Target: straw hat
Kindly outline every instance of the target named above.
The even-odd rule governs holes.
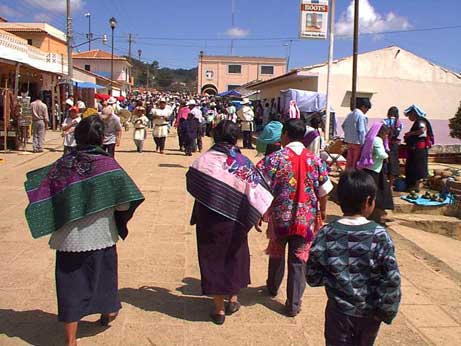
[[[251,103],[249,99],[250,98],[243,98],[242,102],[241,103],[242,105],[246,105]]]
[[[187,103],[187,106],[192,106],[190,105],[196,106],[197,104],[195,100],[193,98],[191,101],[190,99]]]
[[[110,97],[107,102],[108,102],[109,105],[112,105],[116,103],[117,101],[115,97]]]

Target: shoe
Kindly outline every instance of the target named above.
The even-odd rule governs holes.
[[[278,292],[274,292],[267,287],[266,287],[268,295],[273,298],[275,298],[278,294]]]
[[[287,317],[296,317],[301,311],[301,307],[300,307],[296,310],[292,310],[292,309],[288,307],[288,301],[286,301],[285,306],[285,313]]]
[[[118,314],[117,312],[115,315],[101,315],[100,319],[99,321],[101,326],[109,326],[109,324],[117,318]]]
[[[214,313],[211,313],[210,315],[212,322],[218,325],[220,325],[224,324],[225,320],[225,315],[218,314]]]
[[[225,310],[225,314],[229,316],[235,313],[239,310],[241,306],[240,302],[236,301],[238,302],[230,302],[227,304],[226,305]]]

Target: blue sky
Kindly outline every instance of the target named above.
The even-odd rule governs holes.
[[[196,66],[200,49],[207,54],[230,54],[229,30],[231,26],[231,0],[170,0],[166,1],[130,0],[73,0],[75,43],[85,42],[85,34],[88,30],[88,20],[83,14],[90,11],[92,30],[95,34],[110,34],[108,20],[112,15],[117,19],[118,25],[115,31],[116,54],[128,54],[128,34],[132,32],[134,41],[132,48],[133,56],[137,57],[137,50],[142,49],[142,60],[158,60],[161,66],[190,68]],[[457,72],[461,72],[461,29],[459,19],[461,0],[361,0],[361,14],[362,32],[374,33],[384,31],[414,30],[452,26],[459,27],[447,30],[433,30],[386,34],[368,34],[360,36],[359,51],[364,52],[395,44]],[[234,55],[269,56],[285,57],[288,51],[286,44],[290,38],[294,39],[291,52],[290,68],[298,67],[325,61],[327,57],[328,41],[298,40],[299,0],[235,0],[235,28],[231,33],[246,40],[234,40]],[[0,0],[0,15],[12,21],[46,21],[60,29],[65,30],[65,0]],[[338,31],[344,34],[352,27],[346,12],[352,0],[336,0],[336,19]],[[335,58],[352,55],[352,40],[342,37],[335,40]],[[93,47],[105,48],[99,43],[94,43]],[[255,40],[262,38],[269,40]],[[85,50],[87,46],[79,48]]]

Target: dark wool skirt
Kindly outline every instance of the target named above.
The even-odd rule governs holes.
[[[196,224],[198,251],[202,291],[204,295],[236,295],[243,288],[247,287],[250,282],[250,258],[247,235],[248,229],[243,229],[242,226],[211,210],[197,202],[194,211]]]
[[[121,305],[118,293],[118,270],[116,245],[108,248],[100,250],[81,252],[56,252],[56,282],[58,306],[58,319],[62,322],[76,322],[86,316],[94,314],[104,314],[116,312],[121,309]]]
[[[391,144],[389,149],[390,149],[388,161],[387,166],[387,174],[392,176],[397,178],[400,174],[400,165],[398,155],[399,157],[399,146],[397,143],[393,143]]]
[[[406,170],[406,178],[407,186],[410,187],[414,186],[418,180],[427,178],[428,172],[428,149],[412,149],[408,148],[408,157],[406,161],[405,172]]]
[[[375,204],[375,208],[385,210],[393,210],[394,208],[393,198],[391,188],[386,176],[385,175],[382,169],[380,173],[365,169],[364,171],[370,175],[374,180],[377,187],[377,192]]]

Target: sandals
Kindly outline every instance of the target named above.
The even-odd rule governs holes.
[[[107,314],[102,314],[100,318],[99,322],[101,326],[109,326],[109,324],[117,318],[118,314],[119,313],[117,313],[113,315]]]
[[[212,322],[216,324],[216,325],[220,325],[224,324],[225,320],[225,315],[221,314],[211,313],[210,315]]]
[[[225,307],[225,314],[229,316],[235,313],[239,310],[241,306],[240,302],[236,301],[238,302],[229,302]]]

